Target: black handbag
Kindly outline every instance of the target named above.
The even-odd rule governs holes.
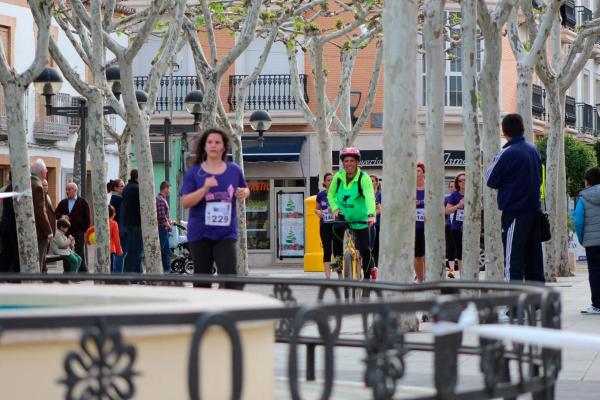
[[[551,235],[551,230],[548,213],[545,211],[540,209],[538,215],[538,222],[540,227],[541,233],[541,242],[545,242],[550,240],[552,236]]]

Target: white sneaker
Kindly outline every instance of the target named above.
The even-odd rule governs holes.
[[[595,314],[600,315],[600,308],[598,308],[594,306],[589,306],[589,307],[581,311],[581,314],[586,314],[590,315],[591,314]]]

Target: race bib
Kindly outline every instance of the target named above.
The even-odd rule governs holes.
[[[232,203],[224,202],[207,202],[206,205],[205,218],[205,222],[207,226],[229,226],[231,222]]]
[[[416,209],[416,221],[419,222],[424,222],[425,220],[425,209],[423,208],[418,208],[420,209]]]
[[[323,221],[326,222],[333,222],[334,220],[333,216],[328,210],[324,210],[322,211]]]
[[[460,222],[464,221],[464,210],[462,209],[458,209],[456,212],[455,220]]]

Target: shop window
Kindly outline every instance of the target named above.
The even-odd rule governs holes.
[[[269,180],[247,180],[250,191],[250,196],[247,202],[246,216],[247,220],[247,231],[248,249],[253,250],[269,250],[271,246],[270,231],[270,184]]]

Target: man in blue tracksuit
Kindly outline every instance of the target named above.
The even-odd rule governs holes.
[[[503,134],[508,140],[487,170],[485,178],[487,186],[498,190],[497,202],[499,208],[502,212],[502,234],[505,256],[504,280],[519,282],[524,280],[544,282],[543,260],[541,242],[541,234],[539,222],[540,196],[540,187],[542,180],[542,164],[540,154],[534,145],[526,141],[523,135],[524,131],[523,121],[519,114],[508,114],[503,118],[502,123]]]

